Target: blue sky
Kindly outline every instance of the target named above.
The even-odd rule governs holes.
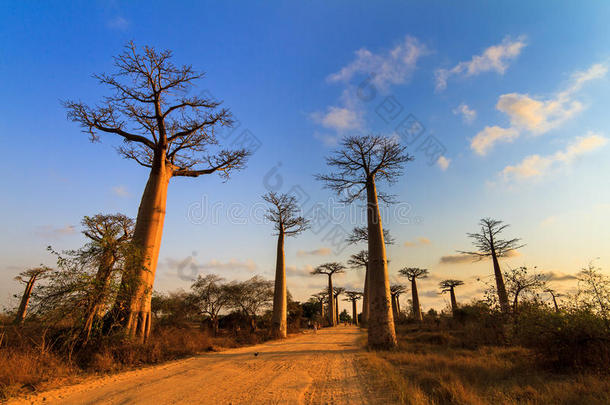
[[[453,257],[457,250],[470,247],[465,233],[475,231],[479,217],[492,216],[512,224],[506,236],[520,236],[527,245],[518,256],[505,260],[504,266],[529,265],[556,275],[556,286],[570,290],[575,283],[569,277],[593,259],[606,271],[610,266],[607,244],[610,235],[609,124],[610,5],[602,2],[537,4],[526,2],[379,2],[349,1],[267,2],[260,6],[243,2],[133,2],[95,1],[66,3],[38,2],[4,2],[0,7],[1,141],[5,155],[0,164],[3,197],[0,202],[4,232],[0,236],[0,304],[11,305],[10,295],[21,288],[11,280],[18,271],[41,263],[54,264],[44,248],[67,249],[81,245],[79,222],[85,214],[120,212],[135,216],[147,175],[146,170],[114,153],[117,140],[105,135],[101,143],[91,144],[76,125],[67,121],[59,100],[78,99],[95,104],[106,92],[90,75],[112,71],[112,59],[128,41],[174,50],[174,59],[208,73],[197,89],[206,89],[225,102],[241,125],[228,140],[247,129],[262,143],[245,170],[226,183],[215,177],[172,180],[156,285],[161,291],[188,287],[189,272],[215,272],[229,279],[273,274],[275,243],[271,226],[250,217],[241,222],[269,188],[286,192],[296,185],[309,196],[304,209],[318,201],[327,204],[332,195],[313,179],[313,174],[326,171],[324,161],[341,135],[372,132],[401,137],[397,127],[410,113],[424,128],[423,135],[407,147],[416,159],[407,165],[404,177],[389,189],[403,204],[386,209],[385,223],[397,240],[389,249],[391,278],[404,266],[428,267],[434,275],[421,287],[423,308],[444,307],[446,298],[436,295],[438,281],[449,276],[469,281],[457,294],[464,301],[482,288],[473,278],[490,274],[489,263],[465,263]],[[322,287],[326,280],[307,275],[308,269],[327,261],[344,260],[359,247],[336,248],[323,233],[307,233],[287,241],[289,287],[299,300]],[[441,144],[444,152],[430,164],[420,145],[430,135]],[[219,221],[203,220],[197,213],[201,204],[220,209]],[[338,283],[357,288],[363,276],[356,270],[337,278]],[[335,221],[346,231],[360,222],[347,219]],[[231,221],[226,214],[232,210],[240,219]]]

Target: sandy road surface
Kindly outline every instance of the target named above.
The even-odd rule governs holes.
[[[337,326],[283,341],[277,341],[255,346],[202,355],[162,365],[95,379],[76,385],[56,389],[9,403],[62,404],[183,404],[190,403],[213,404],[276,404],[280,403],[313,404],[339,404],[388,403],[380,398],[374,398],[367,382],[370,378],[362,364],[362,353],[356,341],[362,333],[357,327]]]

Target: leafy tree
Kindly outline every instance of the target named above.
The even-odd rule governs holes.
[[[219,109],[220,103],[203,97],[188,95],[197,80],[204,78],[204,73],[197,72],[187,65],[180,67],[173,64],[171,51],[159,51],[146,46],[141,54],[133,43],[129,43],[122,54],[114,58],[116,73],[93,76],[103,85],[109,87],[112,93],[96,106],[91,106],[79,101],[67,101],[63,103],[68,111],[68,119],[80,124],[93,142],[99,140],[102,133],[118,136],[125,142],[118,150],[121,155],[149,169],[149,176],[139,207],[133,238],[133,242],[141,254],[128,265],[128,271],[123,278],[116,309],[121,316],[128,334],[144,340],[150,333],[150,313],[151,297],[165,216],[168,184],[172,177],[196,177],[216,172],[227,180],[233,171],[243,168],[250,153],[247,149],[221,149],[214,153],[209,150],[218,144],[215,134],[216,127],[233,125],[228,109]]]
[[[284,240],[286,236],[295,236],[307,229],[308,225],[308,221],[301,216],[297,216],[299,209],[296,198],[287,194],[278,194],[271,192],[263,196],[263,199],[271,205],[266,216],[266,218],[274,224],[278,236],[277,245],[275,284],[273,307],[272,326],[272,334],[278,338],[285,338],[287,335],[287,306]]]
[[[209,317],[212,323],[214,335],[218,333],[219,320],[218,318],[221,310],[228,306],[230,299],[227,287],[223,278],[213,274],[203,276],[199,275],[191,286],[195,302],[201,313]]]
[[[328,320],[330,326],[337,326],[337,314],[335,310],[334,296],[334,292],[332,280],[332,276],[335,274],[340,274],[345,272],[345,267],[343,264],[336,262],[329,262],[321,265],[315,268],[311,273],[313,275],[320,274],[324,274],[328,276],[328,290],[327,294],[328,298]]]
[[[421,322],[423,319],[421,308],[418,295],[417,284],[416,280],[419,279],[428,277],[429,273],[427,269],[417,268],[410,268],[406,267],[400,270],[399,269],[399,274],[407,278],[411,282],[412,300],[412,306],[413,316],[417,321]]]
[[[268,308],[272,304],[274,293],[274,282],[266,280],[259,276],[255,276],[245,281],[228,283],[227,290],[229,297],[229,306],[240,310],[250,322],[251,331],[256,331],[256,324],[255,320],[257,315],[264,309]]]
[[[327,158],[327,163],[334,171],[326,175],[317,175],[318,179],[326,183],[326,186],[344,197],[344,201],[351,202],[366,195],[367,203],[367,224],[369,267],[369,312],[368,343],[371,348],[394,348],[397,344],[391,305],[386,253],[382,225],[379,208],[379,199],[388,203],[392,200],[389,195],[377,191],[377,183],[385,181],[393,184],[402,174],[404,164],[413,159],[405,152],[406,148],[400,145],[396,139],[372,135],[370,136],[348,136],[341,141],[340,148]]]
[[[504,313],[508,313],[510,309],[507,293],[498,259],[506,256],[512,252],[524,246],[520,243],[520,239],[516,238],[507,240],[498,238],[499,236],[509,225],[505,224],[501,221],[490,218],[484,218],[479,223],[482,229],[477,233],[470,233],[466,234],[473,240],[473,245],[478,249],[475,251],[460,251],[460,253],[467,254],[478,260],[490,257],[492,259],[497,292],[501,308]]]
[[[546,281],[543,275],[538,273],[534,274],[529,274],[529,270],[525,265],[517,268],[512,268],[504,273],[505,281],[506,279],[507,290],[512,299],[512,309],[514,314],[517,313],[519,298],[522,295],[526,293],[535,293],[538,291],[542,291],[546,285]]]
[[[450,292],[451,306],[452,312],[454,315],[457,310],[458,306],[455,294],[455,287],[460,286],[464,284],[464,282],[460,280],[451,279],[447,279],[440,282],[439,287],[442,293]]]
[[[583,268],[578,274],[578,285],[579,289],[577,298],[584,307],[600,316],[604,321],[608,329],[610,329],[610,278],[602,273],[601,269],[594,266],[591,262],[587,268]]]

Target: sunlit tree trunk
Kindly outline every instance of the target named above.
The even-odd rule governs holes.
[[[397,306],[396,295],[391,295],[392,312],[393,314],[394,319],[397,319],[398,317],[398,311]]]
[[[365,278],[363,296],[361,326],[364,327],[368,325],[369,311],[369,265],[367,264],[365,268]]]
[[[116,259],[112,252],[105,252],[101,259],[96,276],[95,286],[85,313],[85,322],[83,328],[84,343],[89,340],[93,324],[96,318],[100,317],[100,311],[104,302],[105,296],[110,284],[113,269]]]
[[[416,280],[414,277],[411,281],[412,298],[413,310],[413,315],[415,319],[416,320],[420,322],[423,321],[423,318],[419,301]]]
[[[358,320],[357,303],[355,299],[351,301],[353,302],[352,303],[353,323],[354,325],[358,325]]]
[[[497,289],[498,296],[501,309],[503,313],[507,313],[510,311],[510,307],[507,293],[504,282],[503,277],[499,264],[495,249],[493,243],[493,237],[490,232],[490,239],[492,258]]]
[[[457,302],[454,289],[452,286],[450,289],[451,304],[452,310],[452,312],[454,315],[457,309]]]
[[[334,302],[334,293],[332,279],[332,274],[328,274],[329,279],[328,294],[329,295],[328,310],[328,315],[329,325],[332,326],[336,326],[337,322],[335,307]]]
[[[399,316],[401,312],[401,311],[399,299],[399,295],[396,295],[396,309]]]
[[[337,322],[337,325],[340,322],[339,313],[338,297],[335,297],[335,314]]]
[[[287,303],[286,282],[285,265],[284,242],[284,232],[282,227],[279,232],[277,246],[277,253],[274,296],[272,324],[272,332],[275,338],[283,338],[287,337]]]
[[[369,284],[368,288],[369,294],[368,345],[373,348],[380,348],[385,349],[392,348],[397,345],[394,323],[391,305],[390,290],[385,247],[382,224],[379,211],[377,191],[374,178],[370,177],[367,181],[366,187],[367,195],[368,248],[369,258],[368,270],[369,274]]]
[[[24,322],[27,311],[27,309],[31,296],[34,285],[38,275],[31,275],[26,284],[15,319],[14,320],[14,324],[21,324]]]
[[[162,236],[166,207],[168,185],[172,175],[172,167],[165,163],[165,151],[157,152],[141,201],[137,216],[133,239],[135,250],[133,257],[129,258],[126,275],[122,280],[119,309],[126,312],[125,321],[127,334],[132,337],[136,337],[142,342],[149,336],[151,324],[151,297]]]

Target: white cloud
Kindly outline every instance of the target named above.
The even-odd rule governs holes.
[[[464,61],[459,63],[454,67],[450,69],[439,69],[435,72],[436,80],[436,91],[443,91],[447,86],[447,82],[450,77],[455,75],[474,76],[484,72],[494,71],[503,75],[508,67],[508,62],[518,56],[526,45],[525,37],[521,36],[514,41],[507,37],[500,44],[492,46],[484,50],[481,55],[474,55],[470,61]]]
[[[476,114],[476,110],[470,108],[467,104],[463,103],[460,104],[460,105],[453,110],[453,114],[457,115],[461,115],[463,120],[467,123],[472,123],[476,117],[477,113]]]
[[[531,96],[527,94],[513,93],[504,94],[499,97],[496,108],[507,115],[512,125],[508,128],[501,128],[497,126],[487,127],[476,135],[471,142],[471,147],[476,153],[483,155],[498,142],[510,142],[520,136],[522,132],[526,131],[534,135],[540,135],[556,128],[582,111],[584,107],[582,103],[573,99],[574,94],[581,89],[584,84],[592,80],[600,79],[606,75],[608,68],[603,64],[594,64],[588,70],[575,72],[571,77],[571,81],[567,88],[551,97],[545,98]],[[529,164],[543,164],[532,159]]]
[[[511,142],[519,136],[519,132],[513,128],[504,128],[496,126],[487,126],[474,137],[471,141],[471,147],[478,155],[486,155],[488,151],[492,148],[495,143],[500,142]]]
[[[326,128],[334,130],[338,132],[360,128],[362,125],[362,118],[360,113],[352,109],[333,106],[328,106],[326,113],[316,112],[312,113],[311,116],[312,120]]]
[[[116,16],[118,17],[113,18],[107,22],[108,27],[112,29],[123,30],[127,29],[129,26],[129,22],[124,18],[120,16]]]
[[[387,90],[390,85],[395,85],[405,83],[411,76],[416,67],[419,58],[428,52],[425,45],[421,44],[419,40],[411,36],[406,36],[404,40],[396,46],[388,51],[383,53],[376,54],[365,48],[361,48],[355,52],[356,58],[350,63],[337,72],[330,75],[326,78],[330,82],[349,82],[355,75],[362,74],[373,75],[371,83],[382,90]]]
[[[578,138],[564,150],[560,151],[548,156],[541,156],[536,154],[525,157],[519,164],[512,166],[507,166],[502,170],[501,174],[506,181],[538,178],[544,176],[548,171],[557,166],[568,164],[581,155],[595,150],[604,146],[607,142],[607,138],[595,133],[589,132],[586,136]]]
[[[408,241],[404,242],[404,246],[407,247],[411,247],[431,244],[431,240],[429,238],[425,237],[419,237],[414,241]]]
[[[287,276],[304,277],[311,277],[311,272],[315,269],[310,265],[306,265],[305,267],[299,268],[295,266],[290,265],[286,267],[286,272]]]
[[[309,256],[327,256],[331,254],[331,249],[326,247],[322,247],[314,250],[309,251],[299,250],[297,251],[297,255],[298,257]]]
[[[36,233],[40,236],[47,238],[51,238],[59,236],[74,234],[77,232],[75,225],[68,225],[61,227],[55,227],[51,225],[43,225],[45,226],[40,226],[36,229]]]
[[[451,162],[451,159],[449,159],[444,156],[440,156],[437,161],[437,165],[441,168],[442,171],[446,171],[448,168]]]
[[[112,192],[116,195],[120,197],[129,197],[132,195],[131,194],[127,189],[125,186],[119,185],[121,186],[116,186],[112,188]]]

